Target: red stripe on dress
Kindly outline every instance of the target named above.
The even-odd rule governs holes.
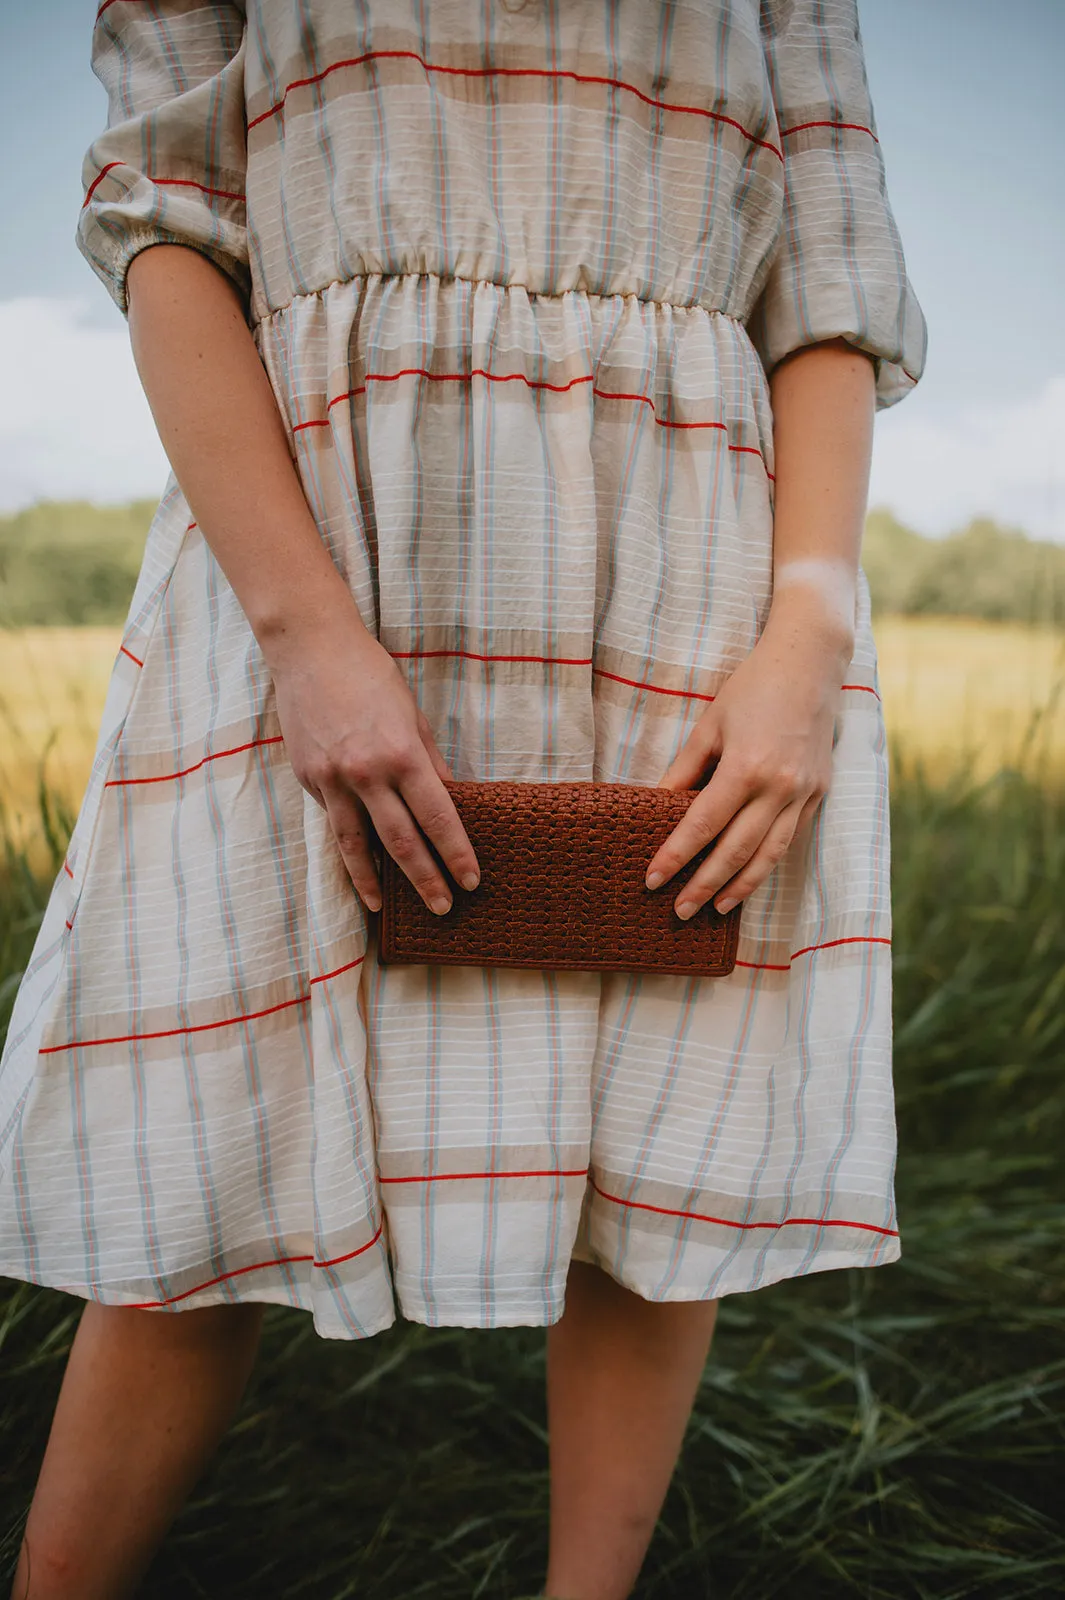
[[[137,657],[126,647],[123,644],[120,648],[120,653],[125,655],[139,667],[143,667],[143,660]]]
[[[472,660],[485,663],[502,662],[520,662],[553,665],[591,666],[591,658],[558,658],[535,655],[485,654],[462,650],[439,649],[435,650],[389,651],[394,659],[419,659],[452,658]]]
[[[247,123],[248,131],[284,109],[290,93],[298,88],[315,86],[336,71],[383,59],[409,59],[417,61],[425,71],[465,77],[534,77],[601,85],[629,92],[652,108],[699,116],[735,128],[750,144],[767,149],[783,163],[783,153],[778,147],[754,134],[736,120],[723,113],[700,107],[662,101],[647,95],[635,86],[619,79],[561,69],[512,68],[492,67],[469,68],[437,65],[429,62],[417,52],[406,50],[380,50],[366,52],[358,57],[345,59],[331,64],[316,74],[289,82],[280,100]]]
[[[634,401],[646,404],[652,411],[656,425],[681,430],[711,429],[728,433],[727,424],[718,420],[685,422],[659,418],[651,397],[635,392],[605,391],[595,386],[592,374],[576,377],[563,384],[554,384],[544,380],[533,380],[522,374],[496,374],[480,368],[472,368],[467,372],[441,373],[418,367],[408,367],[393,373],[367,373],[366,382],[393,382],[407,376],[418,376],[430,381],[466,382],[476,376],[492,382],[522,381],[529,389],[544,389],[556,393],[564,393],[578,384],[592,382],[593,395],[600,399]],[[293,424],[292,431],[296,433],[313,428],[326,428],[330,426],[329,417],[305,420]],[[326,404],[327,412],[337,405],[365,393],[365,384],[328,400]],[[734,453],[752,454],[761,460],[771,481],[775,481],[774,475],[768,471],[762,452],[756,447],[731,444],[727,448]]]
[[[612,1203],[630,1209],[637,1209],[660,1215],[700,1221],[742,1231],[759,1230],[775,1230],[790,1226],[808,1226],[846,1228],[867,1231],[889,1238],[899,1238],[897,1230],[861,1222],[823,1218],[791,1217],[769,1222],[743,1222],[690,1211],[656,1206],[647,1203],[623,1199],[600,1188],[590,1177],[589,1183],[594,1192]]]
[[[379,1184],[426,1184],[445,1181],[493,1181],[513,1178],[518,1179],[572,1177],[586,1177],[589,1171],[586,1167],[579,1169],[553,1169],[508,1171],[449,1173],[396,1177],[378,1177]]]
[[[468,651],[439,649],[420,651],[389,651],[394,659],[437,659],[442,658],[467,659],[487,663],[504,662],[524,662],[549,665],[591,666],[591,658],[556,658],[533,655],[483,654]],[[600,668],[592,667],[592,674],[621,684],[659,694],[712,702],[715,696],[702,693],[658,686],[645,681],[631,679]]]
[[[852,936],[833,940],[803,948],[793,954],[792,961],[806,954],[852,944],[874,944],[890,946],[892,940],[888,937],[872,936]]]
[[[637,393],[606,391],[593,387],[593,393],[597,398],[637,401],[648,405],[652,411],[656,425],[661,427],[680,430],[713,429],[728,433],[728,425],[720,421],[694,421],[686,422],[660,418],[657,413],[653,400],[648,396]],[[729,452],[752,454],[762,461],[768,477],[775,482],[775,475],[769,472],[761,451],[755,447],[730,444],[728,446]]]
[[[687,691],[659,686],[643,681],[632,680],[599,668],[593,668],[593,675],[601,677],[628,686],[667,696],[679,697],[713,703],[715,696],[694,691]]]
[[[280,1258],[235,1269],[219,1275],[180,1294],[160,1300],[132,1305],[127,1309],[158,1309],[175,1304],[205,1290],[249,1273],[294,1264],[309,1264],[316,1269],[330,1268],[356,1258],[373,1247],[382,1236],[384,1224],[382,1220],[372,1239],[362,1246],[344,1255],[327,1260],[319,1261],[309,1254]]]
[[[310,987],[330,980],[361,965],[365,958],[361,956],[342,966],[327,973],[321,974],[310,979]]]
[[[259,1011],[208,1023],[152,1032],[93,1039],[76,1039],[63,1044],[39,1048],[40,1055],[49,1055],[77,1049],[188,1036],[252,1021],[306,1004],[311,1000],[310,987],[308,992]],[[335,970],[310,979],[310,986],[330,980],[360,965],[365,958],[361,957]]]
[[[465,382],[476,376],[482,377],[488,381],[501,382],[518,381],[523,382],[531,389],[547,389],[557,393],[564,393],[576,385],[593,381],[590,375],[583,375],[570,380],[565,384],[553,384],[545,380],[531,380],[524,374],[493,374],[484,369],[472,368],[467,372],[435,373],[423,368],[410,367],[390,374],[367,373],[367,381],[393,382],[405,376],[416,375],[431,381]],[[336,405],[365,393],[365,384],[326,401],[326,410],[330,410]],[[331,426],[328,417],[320,419],[311,419],[294,424],[292,431],[296,433],[311,428],[323,428]]]
[[[873,130],[867,126],[844,121],[820,120],[814,120],[779,130],[782,139],[801,131],[812,128],[829,128],[859,131],[867,135],[879,144],[879,140]]]
[[[127,164],[122,161],[114,161],[105,165],[98,174],[86,193],[83,203],[82,209],[87,208],[97,188],[109,172],[118,167]]]
[[[246,195],[242,192],[225,191],[202,184],[194,180],[158,177],[148,174],[148,181],[159,186],[183,186],[192,187],[207,195],[230,199],[237,201],[246,202]]]
[[[199,770],[209,763],[221,758],[254,749],[283,743],[283,735],[253,740],[239,746],[209,754],[188,768],[171,773],[151,777],[108,780],[104,787],[138,786],[176,780]]]
[[[787,964],[759,963],[737,960],[736,965],[748,969],[787,972],[794,961],[805,955],[826,949],[855,944],[873,944],[890,946],[891,938],[876,936],[850,936],[803,948],[793,953]]]
[[[163,177],[150,174],[143,174],[147,181],[158,186],[175,186],[192,187],[207,195],[245,202],[246,196],[243,192],[226,191],[208,186],[195,180]],[[112,170],[129,164],[119,159],[105,165],[97,175],[87,192],[84,199],[82,209],[87,207],[100,183]]]

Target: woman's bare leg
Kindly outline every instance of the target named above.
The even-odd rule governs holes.
[[[171,1314],[89,1304],[83,1313],[72,1348],[31,1509],[12,1594],[14,1600],[116,1600],[133,1594],[157,1547],[228,1426],[253,1366],[263,1310],[257,1305],[217,1306]]]
[[[621,1600],[630,1593],[647,1550],[674,1467],[711,1341],[717,1302],[651,1303],[624,1289],[596,1267],[575,1261],[570,1268],[565,1314],[548,1332],[548,1408],[551,1473],[551,1532],[546,1592],[563,1600]]]

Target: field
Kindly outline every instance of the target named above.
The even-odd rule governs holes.
[[[39,791],[42,782],[69,806],[76,807],[91,767],[99,719],[122,631],[111,626],[87,628],[35,628],[0,632],[0,803],[7,820],[7,833],[40,858]]]
[[[954,621],[910,619],[880,623],[881,676],[896,754],[893,790],[897,1084],[902,1261],[873,1272],[831,1272],[726,1301],[682,1461],[638,1592],[639,1600],[1012,1600],[1065,1593],[1065,1541],[1059,1484],[1065,1452],[1065,789],[1065,726],[1055,693],[1063,675],[1060,635]],[[148,1599],[517,1600],[540,1584],[546,1499],[541,1334],[521,1329],[487,1335],[404,1325],[356,1347],[318,1341],[301,1313],[271,1312],[261,1362],[234,1430],[167,1542],[144,1591]],[[0,859],[0,1024],[63,842],[63,814],[83,779],[116,634],[44,632],[0,637],[7,856]],[[13,1558],[78,1307],[53,1292],[0,1283],[0,1586]],[[49,846],[40,818],[40,759],[54,725],[67,729],[46,757],[43,799],[61,791]]]

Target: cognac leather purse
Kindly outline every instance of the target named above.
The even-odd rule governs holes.
[[[454,901],[448,914],[432,914],[393,858],[382,851],[382,905],[378,933],[378,959],[383,965],[414,963],[655,972],[708,977],[728,975],[735,966],[741,905],[722,916],[708,903],[686,922],[672,909],[679,891],[712,848],[708,845],[658,891],[648,891],[643,880],[652,855],[683,817],[699,790],[673,791],[650,786],[583,781],[569,782],[445,781],[478,859],[482,879],[474,891],[465,891],[441,867]]]

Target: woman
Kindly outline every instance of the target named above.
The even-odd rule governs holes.
[[[32,1511],[15,1593],[31,1600],[128,1594],[239,1401],[266,1301],[306,1307],[324,1337],[364,1338],[402,1315],[434,1325],[548,1324],[552,1518],[547,1592],[573,1600],[614,1600],[634,1583],[678,1450],[721,1296],[803,1273],[895,1259],[886,768],[867,593],[858,565],[874,408],[899,400],[921,375],[925,337],[886,197],[853,0],[490,0],[436,7],[419,0],[104,0],[95,25],[94,67],[110,94],[109,126],[88,152],[79,244],[118,302],[174,474],[156,515],[113,678],[90,786],[16,1006],[0,1079],[0,1268],[86,1298]],[[448,900],[428,839],[459,882],[478,867],[442,778],[594,779],[694,788],[714,774],[647,870],[659,892],[708,837],[719,841],[676,908],[745,901],[739,965],[729,979],[377,965],[368,912],[380,905],[374,833],[436,910]]]

